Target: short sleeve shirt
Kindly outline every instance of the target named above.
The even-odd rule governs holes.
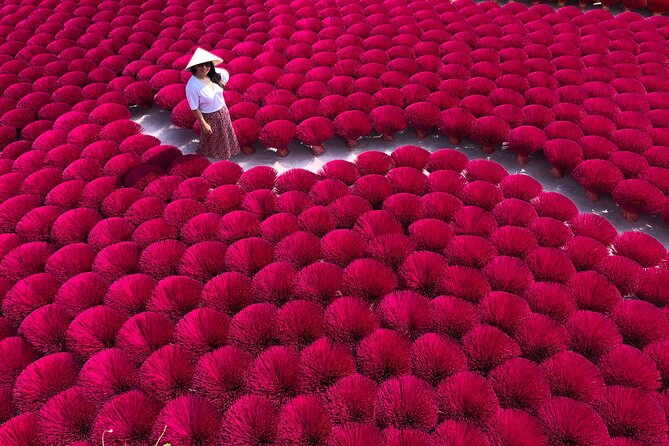
[[[218,111],[226,105],[223,97],[223,90],[219,85],[212,82],[206,83],[193,75],[186,84],[186,97],[191,110],[199,109],[203,113],[212,113]],[[229,74],[226,70],[216,69],[221,76],[223,82],[229,81]]]

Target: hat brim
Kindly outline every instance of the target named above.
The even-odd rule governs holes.
[[[184,70],[185,71],[189,71],[191,67],[196,66],[203,63],[209,62],[213,62],[213,63],[215,66],[220,64],[224,61],[221,59],[215,59],[211,60],[208,60],[202,61],[195,63],[189,63]]]

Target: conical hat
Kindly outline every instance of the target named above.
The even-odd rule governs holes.
[[[197,48],[189,62],[185,68],[185,71],[189,70],[193,66],[208,62],[212,61],[215,66],[223,62],[221,58],[201,48]]]

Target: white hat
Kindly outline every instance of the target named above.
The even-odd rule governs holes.
[[[201,48],[197,48],[184,70],[187,71],[193,66],[201,64],[207,62],[213,62],[214,65],[217,65],[223,62],[221,58]]]

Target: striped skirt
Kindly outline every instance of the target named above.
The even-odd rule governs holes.
[[[197,153],[207,157],[221,159],[227,159],[239,153],[240,147],[233,129],[229,112],[227,106],[223,106],[220,110],[212,113],[203,113],[204,120],[212,127],[212,134],[207,134],[201,130],[201,138]]]

